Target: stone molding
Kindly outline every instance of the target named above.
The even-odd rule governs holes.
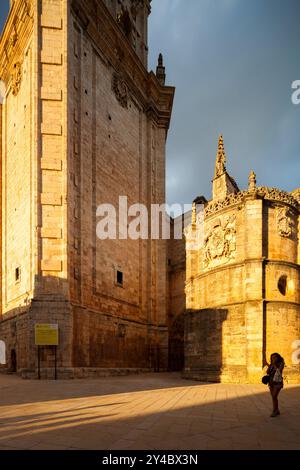
[[[211,201],[205,208],[205,216],[209,216],[216,213],[221,210],[231,207],[237,204],[243,203],[244,199],[250,196],[254,198],[260,198],[272,201],[281,202],[290,206],[300,212],[300,205],[297,199],[291,194],[287,192],[274,188],[262,187],[258,187],[254,190],[247,190],[241,191],[236,194],[231,194],[224,199],[215,202]]]

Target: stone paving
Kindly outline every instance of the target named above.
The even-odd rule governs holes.
[[[0,375],[0,450],[25,449],[121,449],[169,450],[242,449],[300,449],[300,385],[286,385],[280,396],[281,417],[270,418],[271,401],[267,388],[261,385],[208,384],[184,380],[176,373],[162,373],[67,381],[27,381],[15,376]]]

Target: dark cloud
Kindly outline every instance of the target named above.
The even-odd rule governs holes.
[[[300,187],[300,107],[291,103],[291,83],[300,77],[300,30],[299,26],[300,10],[300,0],[177,0],[153,0],[149,28],[150,55],[149,60],[150,68],[155,69],[158,52],[163,51],[166,66],[168,83],[177,86],[173,115],[167,149],[167,192],[168,202],[190,202],[196,195],[203,194],[210,197],[218,134],[223,133],[228,160],[228,169],[242,187],[246,187],[248,174],[251,168],[256,171],[259,184],[290,190]]]

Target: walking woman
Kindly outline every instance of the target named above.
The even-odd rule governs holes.
[[[275,417],[281,414],[280,413],[278,403],[278,397],[280,392],[283,387],[283,378],[282,373],[285,365],[284,360],[279,353],[273,353],[270,357],[270,364],[267,363],[268,367],[267,373],[269,376],[269,387],[272,398],[273,406],[273,411],[270,417]]]

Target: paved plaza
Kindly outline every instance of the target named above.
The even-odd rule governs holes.
[[[168,450],[243,449],[300,449],[300,386],[287,385],[281,395],[281,416],[270,419],[271,402],[267,387],[259,385],[207,384],[182,379],[177,373],[161,373],[68,381],[25,381],[16,376],[0,374],[0,450],[25,449],[122,449]]]

